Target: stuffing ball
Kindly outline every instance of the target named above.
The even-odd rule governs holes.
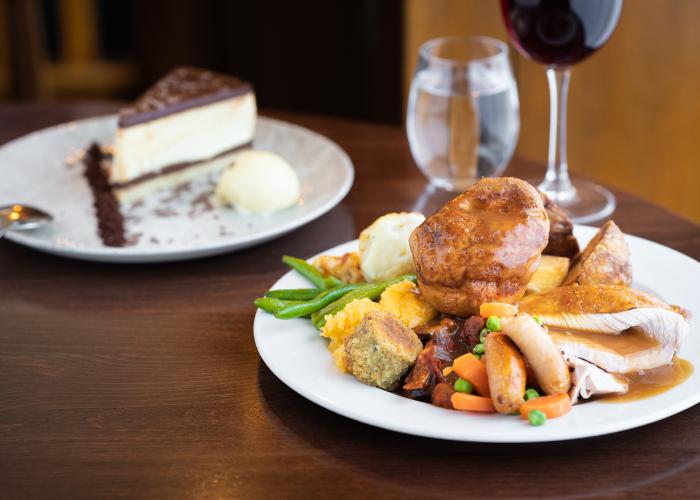
[[[415,362],[423,347],[422,343],[416,334],[408,328],[392,314],[384,311],[369,312],[364,318],[353,334],[345,339],[345,361],[347,371],[351,373],[359,380],[366,384],[389,390],[397,389],[402,378]]]

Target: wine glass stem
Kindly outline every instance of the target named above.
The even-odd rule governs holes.
[[[557,202],[565,202],[573,200],[576,196],[576,191],[571,182],[568,171],[566,144],[568,90],[571,71],[569,67],[559,68],[549,67],[546,71],[550,94],[550,127],[548,165],[545,180],[540,184],[539,189],[547,194]]]

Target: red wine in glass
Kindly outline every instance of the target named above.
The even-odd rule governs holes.
[[[588,222],[608,216],[615,208],[615,197],[606,189],[593,183],[578,181],[574,187],[569,177],[566,156],[566,111],[570,66],[589,56],[605,44],[614,31],[620,16],[623,0],[501,0],[502,14],[508,31],[516,47],[523,55],[547,66],[547,75],[550,91],[550,127],[548,168],[546,178],[538,187],[560,204],[575,222]]]
[[[519,50],[527,56],[540,63],[557,66],[567,66],[577,63],[605,44],[615,29],[622,8],[622,0],[502,0],[503,15],[510,35]]]

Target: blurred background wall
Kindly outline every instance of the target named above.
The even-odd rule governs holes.
[[[195,0],[0,0],[0,100],[132,99],[175,64],[193,64],[238,75],[255,83],[260,106],[396,124],[402,124],[406,97],[420,44],[432,36],[488,34],[507,41],[497,0],[308,0],[293,2],[278,0],[235,1]],[[606,48],[574,68],[570,93],[569,132],[569,163],[574,172],[637,194],[700,223],[700,117],[700,32],[694,25],[700,17],[700,0],[627,0],[617,30]],[[521,132],[517,155],[542,163],[546,158],[548,123],[548,96],[543,67],[512,54],[521,100]]]

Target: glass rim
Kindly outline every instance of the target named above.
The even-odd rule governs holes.
[[[419,55],[432,63],[436,63],[451,66],[464,66],[478,62],[484,62],[508,56],[509,51],[508,44],[496,38],[487,36],[444,36],[430,39],[421,44],[419,51]],[[496,53],[489,55],[466,60],[460,60],[438,56],[430,52],[437,46],[455,42],[459,42],[465,45],[472,44],[479,44],[492,47],[497,49]]]

